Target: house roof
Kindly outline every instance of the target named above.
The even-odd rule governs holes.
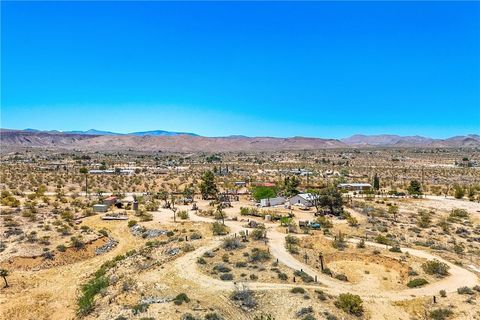
[[[313,200],[314,199],[318,197],[319,196],[311,193],[302,193],[297,195],[298,196],[302,198],[307,201]]]

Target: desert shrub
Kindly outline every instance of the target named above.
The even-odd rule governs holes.
[[[139,314],[147,311],[149,307],[149,304],[145,303],[141,303],[132,307],[132,312],[134,315],[138,315]]]
[[[231,270],[231,268],[230,268],[224,264],[219,264],[217,265],[212,269],[218,272],[225,273],[230,272]]]
[[[389,245],[391,243],[390,238],[389,240],[386,236],[382,235],[378,235],[375,237],[375,241],[380,244]]]
[[[306,273],[306,272],[300,270],[296,270],[294,273],[295,276],[299,276],[304,282],[309,283],[314,281],[314,278]]]
[[[235,267],[238,268],[242,268],[247,267],[247,263],[243,261],[239,261],[235,263]]]
[[[400,253],[402,252],[400,248],[401,247],[395,246],[392,247],[388,250],[392,252]]]
[[[362,238],[357,244],[357,248],[362,249],[360,248],[365,248],[365,240]]]
[[[266,250],[257,248],[253,248],[251,251],[250,257],[250,261],[253,262],[262,262],[267,261],[271,259],[271,257],[270,253]]]
[[[287,235],[285,238],[286,244],[289,245],[298,245],[300,241],[299,242],[299,238],[296,237],[291,235]]]
[[[324,311],[324,313],[323,313],[325,317],[326,320],[338,320],[338,319],[335,315],[328,312],[329,311]]]
[[[211,251],[206,251],[203,255],[204,257],[211,258],[215,256],[215,253]]]
[[[102,236],[107,237],[108,237],[108,231],[104,229],[102,229],[98,231]]]
[[[186,243],[185,243],[182,248],[182,251],[186,252],[190,252],[194,250],[195,250],[195,248],[192,244]]]
[[[180,219],[185,220],[189,218],[189,215],[187,211],[186,210],[180,210],[182,211],[178,211],[177,214],[177,215]]]
[[[479,285],[475,285],[472,289],[478,292],[480,292],[480,286]]]
[[[66,246],[62,244],[61,244],[56,247],[58,251],[63,252],[67,251],[66,250]]]
[[[300,287],[295,287],[291,289],[290,292],[296,294],[304,294],[306,292],[304,288]]]
[[[213,222],[211,226],[213,234],[216,235],[225,235],[229,232],[226,231],[228,230],[226,226],[219,222]]]
[[[337,279],[343,281],[348,281],[348,279],[346,275],[342,274],[338,274],[334,277]]]
[[[434,275],[441,277],[445,276],[449,274],[448,271],[450,267],[446,264],[437,260],[431,260],[422,264],[422,268],[427,274]]]
[[[457,289],[458,294],[464,294],[473,295],[474,293],[474,292],[471,288],[464,286],[465,287],[461,287]]]
[[[237,289],[231,294],[230,299],[240,304],[242,308],[251,309],[256,307],[257,303],[255,299],[253,291],[250,290],[245,287],[241,289]]]
[[[336,236],[332,242],[332,246],[337,249],[339,250],[343,250],[345,249],[347,245],[343,234],[340,231],[337,236]]]
[[[449,215],[448,220],[452,221],[456,221],[460,219],[467,219],[469,218],[469,214],[466,210],[462,209],[452,209],[452,210]]]
[[[81,239],[80,237],[71,237],[71,241],[74,248],[75,247],[76,249],[80,249],[82,248],[86,245],[85,244]]]
[[[297,311],[296,316],[299,317],[303,317],[307,315],[311,315],[314,312],[313,307],[309,306],[310,307],[304,307]]]
[[[363,313],[363,308],[362,303],[363,303],[360,297],[361,296],[350,294],[351,293],[347,293],[345,294],[340,294],[336,301],[334,302],[335,306],[340,309],[347,313],[358,316],[361,316]]]
[[[429,283],[428,282],[428,281],[422,278],[417,278],[410,280],[407,284],[407,285],[409,288],[413,288],[422,286]]]
[[[202,235],[201,234],[197,232],[193,232],[190,236],[190,239],[193,240],[201,239],[202,237]]]
[[[333,274],[333,272],[328,268],[324,268],[322,271],[322,273],[327,274],[327,275],[332,276]]]
[[[80,316],[84,316],[88,314],[93,311],[94,305],[94,297],[109,285],[108,280],[102,273],[102,275],[98,274],[100,275],[96,276],[91,280],[85,284],[81,286],[81,293],[82,293],[77,302],[78,308],[78,313]]]
[[[223,248],[227,250],[233,250],[243,248],[246,246],[241,242],[239,238],[227,238],[223,240]]]
[[[197,263],[200,264],[205,264],[207,263],[205,259],[203,257],[199,257],[198,259],[197,257]]]
[[[220,279],[226,281],[234,280],[232,279],[234,278],[233,274],[229,273],[224,273],[220,275]]]
[[[417,225],[421,228],[428,228],[431,222],[431,217],[432,213],[426,210],[421,209],[421,210],[418,211]]]
[[[250,234],[251,236],[254,240],[258,240],[263,239],[265,234],[265,230],[262,228],[255,228]]]
[[[322,301],[325,301],[327,298],[326,294],[321,290],[315,290],[316,295],[317,293],[317,298]]]
[[[180,305],[184,302],[186,303],[190,302],[190,300],[188,296],[184,293],[180,293],[174,298],[174,302],[176,305]]]
[[[436,320],[444,320],[449,318],[454,313],[449,309],[444,308],[440,308],[438,309],[437,309],[430,311],[429,316],[431,319]]]
[[[446,297],[447,295],[446,291],[444,290],[440,290],[439,293],[441,297]]]
[[[207,320],[223,320],[224,318],[220,315],[216,313],[210,313],[206,314],[204,319]]]
[[[284,273],[281,272],[280,271],[277,275],[280,280],[284,281],[288,280],[288,275]]]

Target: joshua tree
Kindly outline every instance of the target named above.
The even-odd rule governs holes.
[[[85,177],[85,196],[89,195],[88,194],[88,171],[86,167],[81,167],[79,171],[82,175],[83,173]]]
[[[5,284],[4,288],[5,287],[9,287],[9,285],[7,281],[6,277],[9,275],[8,270],[4,269],[0,269],[0,276],[3,277]]]

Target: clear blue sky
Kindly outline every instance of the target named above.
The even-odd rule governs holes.
[[[379,133],[416,134],[437,137],[480,132],[480,3],[416,2],[311,2],[299,3],[277,2],[209,2],[205,3],[165,2],[1,2],[1,127],[18,129],[27,128],[67,130],[92,128],[122,132],[140,131],[158,129],[193,132],[209,136],[240,134],[252,136],[293,136],[342,137],[357,133]]]

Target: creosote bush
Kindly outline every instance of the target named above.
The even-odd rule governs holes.
[[[407,284],[407,286],[410,288],[414,288],[422,286],[429,283],[428,282],[428,281],[422,278],[417,278],[410,280]]]
[[[351,293],[346,293],[344,294],[340,294],[336,301],[334,303],[337,308],[341,309],[347,313],[358,316],[361,316],[363,313],[363,305],[362,307],[363,302],[360,297],[361,296],[350,294]]]
[[[422,264],[422,268],[427,274],[434,275],[439,277],[443,277],[449,275],[448,271],[450,267],[446,264],[437,260],[431,260]]]

